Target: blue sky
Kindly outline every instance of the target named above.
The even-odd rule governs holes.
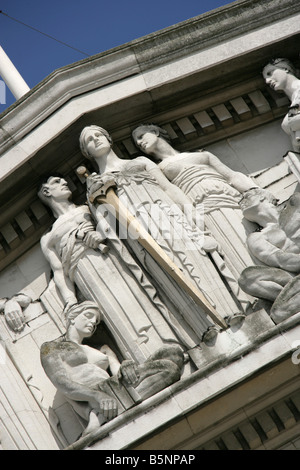
[[[0,0],[0,11],[56,39],[73,47],[72,49],[21,24],[0,13],[0,44],[31,89],[56,69],[80,60],[88,56],[99,53],[201,14],[232,2],[228,0],[100,0],[53,0],[49,3],[42,0]],[[6,86],[6,104],[0,104],[0,113],[16,100]]]

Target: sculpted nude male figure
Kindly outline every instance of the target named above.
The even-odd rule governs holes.
[[[260,265],[248,267],[242,272],[239,282],[242,289],[254,296],[272,301],[271,318],[277,323],[300,311],[300,280],[299,276],[300,270],[300,239],[299,235],[300,221],[300,194],[296,193],[290,198],[282,212],[278,212],[277,202],[273,195],[264,190],[253,190],[246,193],[241,203],[244,215],[248,220],[255,221],[262,229],[249,235],[248,240],[248,248],[257,259]]]

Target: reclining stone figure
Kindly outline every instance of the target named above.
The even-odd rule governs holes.
[[[92,336],[101,319],[101,313],[96,303],[89,301],[85,301],[80,304],[74,305],[67,312],[67,329],[65,337],[41,344],[41,363],[48,377],[58,390],[62,392],[77,413],[89,423],[83,433],[85,435],[96,430],[104,423],[116,417],[119,413],[158,392],[180,379],[185,357],[178,346],[166,346],[159,349],[142,364],[136,364],[132,359],[126,359],[120,363],[114,351],[108,345],[102,345],[99,350],[82,343],[84,339]]]

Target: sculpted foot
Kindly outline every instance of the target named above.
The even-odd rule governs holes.
[[[89,417],[89,421],[87,426],[83,432],[81,437],[83,437],[99,429],[100,427],[104,422],[105,421],[103,417],[97,414],[92,410],[90,413]]]

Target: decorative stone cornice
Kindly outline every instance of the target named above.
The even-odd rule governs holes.
[[[151,34],[130,43],[130,45],[133,49],[142,71],[168,62],[194,52],[202,50],[251,31],[300,12],[300,6],[298,0],[287,0],[283,2],[280,0],[239,0],[230,4]]]
[[[283,447],[282,443],[286,434],[287,443],[291,437],[297,435],[299,431],[300,399],[300,392],[297,391],[292,394],[285,397],[263,410],[243,420],[227,431],[217,436],[212,440],[203,445],[199,446],[199,450],[269,450],[278,448],[277,446]]]

